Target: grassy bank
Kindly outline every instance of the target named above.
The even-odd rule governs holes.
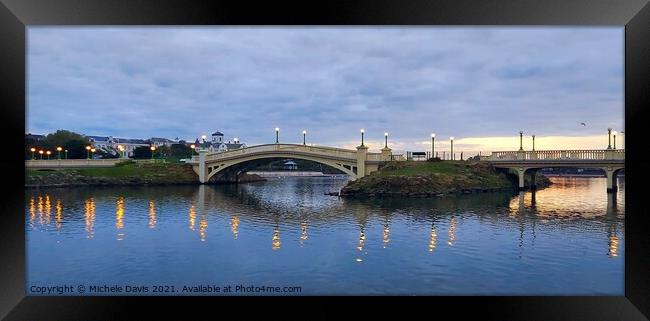
[[[178,184],[198,184],[198,177],[189,165],[177,163],[165,163],[161,162],[155,163],[124,162],[113,167],[93,168],[71,168],[51,170],[44,170],[26,169],[25,187],[65,186],[104,185],[143,185],[150,184],[155,185]]]
[[[351,182],[341,190],[341,196],[363,197],[386,196],[419,197],[442,196],[446,194],[483,192],[512,189],[516,186],[516,176],[496,170],[488,164],[477,162],[454,161],[424,162],[408,161],[404,162],[389,162],[378,171],[358,180]],[[542,187],[549,185],[550,181],[541,175],[537,175],[537,186]]]

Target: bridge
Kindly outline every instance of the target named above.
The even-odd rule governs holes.
[[[528,173],[531,177],[531,181],[530,189],[536,189],[534,182],[536,173],[539,169],[546,168],[571,167],[576,168],[597,168],[603,170],[607,179],[607,192],[611,193],[617,190],[616,178],[619,171],[625,168],[625,153],[624,149],[605,149],[603,150],[570,150],[510,151],[494,152],[490,155],[480,157],[480,161],[485,161],[497,168],[511,169],[517,172],[519,189],[525,189],[524,178]]]
[[[314,146],[294,144],[281,144],[277,143],[253,146],[222,152],[209,152],[205,150],[199,150],[199,155],[185,162],[191,164],[201,183],[205,183],[214,178],[220,181],[236,181],[244,173],[270,159],[287,158],[307,160],[323,164],[339,170],[355,179],[363,177],[377,170],[381,163],[395,158],[388,147],[383,148],[380,153],[369,153],[367,146],[361,145],[354,150],[320,146]]]

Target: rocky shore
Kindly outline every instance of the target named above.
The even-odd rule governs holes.
[[[482,193],[511,190],[515,190],[517,186],[517,177],[511,173],[500,172],[486,164],[477,162],[473,163],[459,161],[449,162],[395,162],[389,163],[378,171],[360,179],[348,183],[340,192],[340,196],[357,198],[380,197],[442,197],[448,195]],[[536,175],[536,184],[539,189],[551,184],[550,180],[542,175]],[[334,192],[330,195],[338,195],[338,192]]]

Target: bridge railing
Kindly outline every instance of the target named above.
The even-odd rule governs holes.
[[[117,165],[115,164],[128,160],[123,158],[117,158],[113,159],[73,159],[51,160],[25,160],[25,168],[61,168],[92,167],[109,167]]]
[[[494,152],[489,156],[481,157],[480,161],[522,161],[567,160],[625,160],[625,153],[624,149],[609,150],[605,149],[606,150],[549,150],[527,151],[502,151]]]
[[[356,159],[356,151],[329,147],[317,146],[286,144],[268,144],[266,145],[260,145],[239,149],[217,153],[211,153],[206,156],[207,159],[212,160],[227,158],[251,154],[263,152],[270,152],[274,151],[279,152],[306,152],[325,156],[346,158],[349,159]]]

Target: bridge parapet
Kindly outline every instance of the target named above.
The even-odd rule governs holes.
[[[302,152],[326,156],[350,159],[356,159],[357,151],[328,147],[291,144],[269,144],[265,145],[260,145],[229,151],[217,153],[208,153],[205,160],[212,161],[227,158],[242,156],[255,153],[272,152]]]
[[[480,157],[481,161],[497,162],[502,161],[522,161],[567,160],[625,160],[625,149],[612,149],[608,150],[604,150],[550,150],[528,151],[505,151],[493,152],[490,156]]]

